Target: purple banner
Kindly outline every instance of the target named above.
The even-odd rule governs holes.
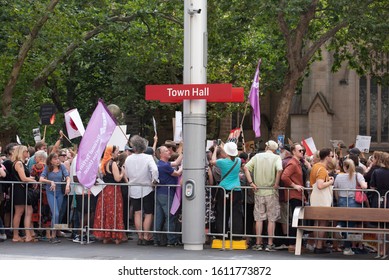
[[[95,184],[101,157],[108,142],[116,126],[116,122],[114,118],[110,113],[102,100],[99,100],[96,108],[92,115],[79,146],[76,165],[76,172],[79,182],[85,187],[89,189]]]
[[[259,100],[260,102],[259,91],[259,85],[260,79],[259,75],[260,71],[261,59],[259,59],[258,66],[257,66],[253,82],[251,88],[249,96],[249,100],[250,104],[253,109],[253,128],[256,137],[261,137],[260,126],[261,121],[260,116],[260,105]]]

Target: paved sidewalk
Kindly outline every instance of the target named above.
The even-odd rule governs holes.
[[[318,255],[311,253],[305,253],[300,256],[296,256],[286,250],[271,252],[260,252],[249,250],[226,250],[212,249],[206,245],[202,251],[191,251],[185,250],[181,247],[167,248],[168,247],[139,246],[135,240],[131,240],[127,242],[118,245],[114,244],[103,244],[100,242],[82,245],[71,241],[61,237],[61,243],[53,244],[47,242],[27,243],[13,243],[10,239],[0,243],[0,260],[44,260],[48,259],[57,260],[61,259],[74,260],[82,259],[83,260],[183,260],[233,260],[237,259],[242,260],[337,260],[374,260],[377,255],[373,253],[350,256],[345,256],[340,252],[322,255]]]

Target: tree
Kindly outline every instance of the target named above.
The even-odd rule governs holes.
[[[286,59],[288,66],[281,91],[281,96],[274,119],[271,135],[274,139],[280,134],[284,134],[287,124],[292,99],[295,94],[299,80],[303,78],[304,74],[315,55],[330,39],[336,39],[338,50],[343,49],[346,53],[353,46],[359,46],[372,47],[374,36],[387,36],[388,25],[381,23],[383,13],[388,15],[388,1],[352,1],[330,0],[325,1],[315,0],[281,0],[277,1],[268,1],[264,6],[267,12],[266,20],[270,22],[272,18],[276,18],[279,29],[284,38],[286,51]],[[361,40],[362,32],[356,32],[357,26],[365,31],[365,40]],[[388,46],[375,44],[378,52]],[[383,41],[388,42],[386,37]],[[341,57],[345,59],[346,55]]]
[[[3,91],[2,98],[2,113],[3,119],[7,119],[11,113],[11,107],[13,91],[23,65],[28,53],[32,47],[34,40],[38,37],[39,32],[47,21],[50,15],[54,10],[55,6],[58,4],[59,0],[51,0],[47,7],[45,12],[43,13],[41,17],[36,23],[31,30],[29,34],[20,49],[16,61],[13,66],[10,76],[6,85]],[[3,136],[10,135],[6,132],[10,131],[2,131]],[[7,143],[10,139],[9,137],[6,140]]]

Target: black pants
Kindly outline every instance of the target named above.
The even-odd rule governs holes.
[[[242,196],[241,191],[226,191],[226,197],[224,197],[224,191],[220,188],[217,193],[216,210],[216,233],[223,233],[223,225],[225,225],[225,229],[226,233],[230,232],[233,234],[243,234],[243,225],[242,202]],[[231,211],[230,206],[231,208],[231,199],[233,199],[232,206],[232,224],[231,228],[229,227],[230,215]],[[223,219],[224,211],[225,207],[225,215],[226,213],[225,219]],[[241,239],[241,237],[236,237],[233,239]]]
[[[291,215],[293,215],[294,211],[296,207],[303,206],[303,202],[301,200],[292,198],[294,199],[292,199],[289,200],[289,206]],[[296,237],[297,229],[291,226],[291,224],[288,220],[289,228],[289,236],[294,237]],[[295,245],[296,241],[296,239],[295,238],[291,238],[290,240],[289,238],[289,245]]]

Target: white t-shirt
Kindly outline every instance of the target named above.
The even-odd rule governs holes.
[[[129,196],[136,199],[143,197],[147,195],[153,191],[152,182],[157,181],[159,176],[158,169],[153,157],[150,155],[145,154],[133,154],[130,156],[128,156],[125,162],[125,170],[128,180],[129,186]]]

